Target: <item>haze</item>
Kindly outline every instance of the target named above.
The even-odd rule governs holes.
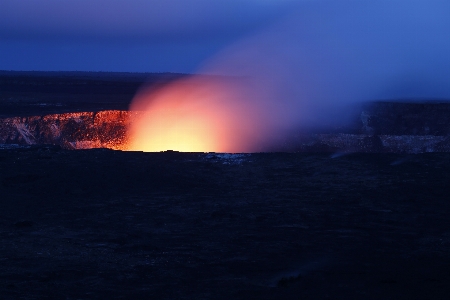
[[[230,45],[212,58],[206,61],[197,73],[226,75],[240,79],[231,84],[227,79],[220,85],[198,76],[172,84],[154,93],[145,90],[137,95],[131,109],[148,111],[146,118],[131,133],[152,146],[160,143],[146,138],[164,137],[171,135],[165,129],[172,128],[183,138],[183,145],[176,144],[177,137],[155,150],[184,149],[186,144],[193,145],[199,140],[213,141],[213,137],[219,137],[220,144],[210,145],[204,151],[247,152],[274,150],[294,132],[304,132],[321,127],[333,127],[345,125],[351,115],[351,108],[359,102],[375,100],[450,100],[450,18],[450,3],[441,0],[423,1],[395,1],[306,1],[287,17],[257,33]],[[189,129],[203,119],[203,124],[212,124],[209,120],[219,120],[201,139]],[[200,114],[190,113],[193,107],[207,107],[208,111]],[[156,122],[161,116],[170,123]],[[226,102],[226,117],[224,106]]]

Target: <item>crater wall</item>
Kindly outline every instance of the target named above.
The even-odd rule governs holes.
[[[362,105],[355,115],[352,122],[345,128],[332,128],[306,132],[302,131],[294,132],[277,146],[266,151],[309,152],[329,152],[333,153],[358,152],[414,153],[433,152],[450,152],[450,103],[413,103],[391,102],[376,102]],[[10,117],[0,119],[0,144],[25,146],[47,144],[58,145],[66,149],[107,148],[118,150],[126,150],[128,142],[126,131],[130,123],[138,117],[140,113],[135,111],[113,110],[94,112],[81,112],[54,114],[40,116]]]

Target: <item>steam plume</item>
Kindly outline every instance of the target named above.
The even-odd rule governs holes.
[[[208,134],[197,139],[219,139],[216,144],[197,149],[201,151],[250,152],[268,150],[292,130],[300,130],[324,125],[331,126],[344,122],[350,105],[363,101],[387,99],[450,99],[450,2],[442,0],[429,0],[349,1],[301,1],[297,11],[284,20],[252,37],[230,46],[202,67],[198,73],[228,75],[234,79],[220,80],[210,80],[203,76],[196,76],[170,85],[155,93],[142,92],[137,95],[131,110],[147,110],[147,117],[131,130],[132,140],[145,139],[150,143],[156,131],[166,137],[164,131],[168,124],[151,122],[165,114],[164,120],[171,116],[170,127],[180,134],[175,140],[183,138],[185,143],[195,139],[192,130],[182,131],[191,126],[208,127]],[[203,125],[191,125],[204,118]],[[138,143],[133,143],[131,148],[139,148]],[[178,123],[182,119],[188,123]]]

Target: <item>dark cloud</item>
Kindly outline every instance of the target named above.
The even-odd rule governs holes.
[[[273,21],[287,12],[296,1],[292,0],[277,1],[273,0],[154,0],[68,0],[64,1],[56,0],[2,0],[0,4],[0,37],[7,38],[85,38],[148,38],[162,40],[171,40],[213,38],[226,35],[238,35],[262,26]]]
[[[200,63],[217,52],[226,45],[226,41],[219,41],[215,42],[205,41],[174,43],[160,43],[144,42],[140,43],[105,41],[97,42],[93,41],[47,40],[21,40],[7,41],[0,43],[0,70],[30,70],[53,71],[103,71],[112,72],[116,71],[133,72],[171,72],[192,73],[196,71]]]
[[[298,0],[98,0],[0,0],[0,69],[23,70],[75,70],[98,71],[183,72],[194,72],[200,63],[226,45],[263,28],[279,19],[291,10]]]

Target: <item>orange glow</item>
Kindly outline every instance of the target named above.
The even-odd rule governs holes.
[[[3,134],[0,138],[0,145],[5,142],[31,145],[36,144],[50,144],[59,145],[66,149],[77,149],[108,148],[118,150],[125,150],[128,148],[127,129],[132,122],[137,118],[138,113],[126,111],[106,110],[108,111],[90,112],[79,112],[54,114],[39,116],[15,117],[0,119],[0,130]]]
[[[131,123],[128,133],[129,142],[128,150],[146,151],[150,152],[170,150],[189,152],[250,152],[255,150],[255,142],[259,137],[258,125],[260,125],[262,116],[258,110],[250,106],[245,95],[245,89],[234,81],[202,76],[197,76],[172,83],[154,92],[144,91],[138,94],[133,101],[131,110],[143,112]]]

